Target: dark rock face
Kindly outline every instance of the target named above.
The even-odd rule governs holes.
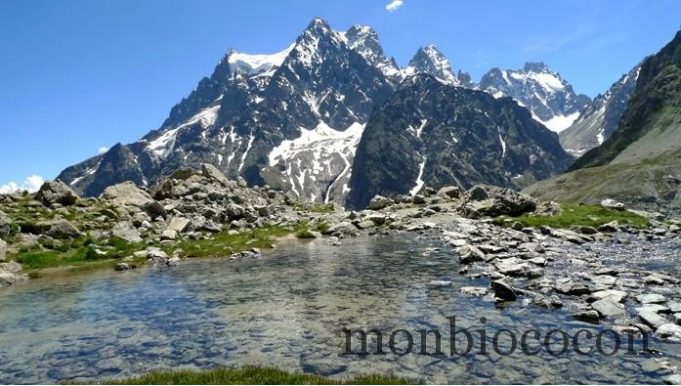
[[[446,85],[427,75],[416,75],[406,79],[388,102],[376,110],[367,124],[356,153],[350,185],[351,191],[346,202],[348,206],[358,208],[366,206],[371,198],[377,194],[388,196],[417,193],[424,184],[437,188],[450,185],[466,189],[476,184],[483,183],[507,187],[516,187],[522,179],[542,179],[564,170],[573,159],[560,147],[557,136],[536,122],[527,111],[508,98],[496,99],[484,92]]]
[[[640,69],[640,63],[613,84],[605,94],[597,96],[576,121],[567,129],[560,133],[560,141],[564,148],[570,153],[576,156],[580,156],[587,151],[600,145],[614,132],[628,104],[629,100],[635,89]]]
[[[560,132],[570,126],[581,113],[591,102],[590,98],[584,95],[577,95],[570,84],[557,73],[550,70],[544,63],[526,63],[523,69],[517,70],[501,70],[495,67],[483,76],[480,83],[480,89],[484,90],[497,97],[510,97],[529,110],[535,119],[553,131]]]

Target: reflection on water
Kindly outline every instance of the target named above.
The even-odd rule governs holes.
[[[502,356],[497,354],[456,356],[397,355],[341,356],[344,348],[343,327],[389,331],[447,328],[449,316],[457,316],[457,326],[479,328],[481,316],[486,318],[485,328],[493,334],[495,329],[506,328],[520,333],[532,327],[544,331],[559,327],[569,332],[592,327],[572,319],[568,313],[523,306],[519,301],[501,309],[479,298],[460,296],[460,286],[487,285],[486,279],[472,281],[457,274],[458,265],[452,252],[433,241],[413,235],[396,235],[345,240],[343,247],[330,247],[324,240],[283,245],[263,258],[243,260],[208,260],[188,262],[176,268],[153,268],[121,273],[106,272],[88,276],[39,280],[0,292],[0,383],[28,383],[70,381],[90,381],[138,374],[154,368],[204,368],[255,363],[338,376],[380,372],[431,382],[484,383],[574,383],[578,382],[659,383],[661,374],[650,370],[651,355],[584,356],[571,353],[554,357],[548,354]],[[677,363],[681,347],[652,341],[650,345]],[[450,280],[453,286],[432,288],[427,284],[434,280]]]

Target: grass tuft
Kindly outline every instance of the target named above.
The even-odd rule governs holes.
[[[499,225],[509,226],[515,222],[519,223],[526,227],[534,227],[547,226],[555,228],[569,228],[575,226],[587,226],[596,227],[616,220],[621,225],[629,225],[636,228],[645,228],[650,226],[649,220],[644,217],[628,211],[620,211],[603,207],[599,205],[584,205],[569,203],[561,203],[562,212],[556,216],[542,216],[531,213],[522,215],[518,217],[501,216],[496,218],[494,222]]]
[[[294,372],[288,372],[272,368],[249,365],[238,368],[223,368],[199,371],[193,370],[159,371],[154,371],[142,376],[119,380],[114,380],[109,384],[148,385],[157,385],[161,384],[176,385],[201,384],[211,385],[228,384],[345,384],[412,384],[409,380],[391,376],[375,375],[363,376],[340,381],[317,375]]]

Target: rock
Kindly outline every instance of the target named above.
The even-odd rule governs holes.
[[[367,217],[367,220],[372,221],[375,225],[379,226],[383,225],[386,221],[386,217],[384,214],[376,213],[377,214],[372,214]]]
[[[108,200],[116,205],[137,207],[147,212],[151,217],[165,216],[165,210],[161,204],[156,201],[145,191],[137,187],[134,183],[128,181],[123,183],[107,187],[100,196],[101,199]]]
[[[459,198],[461,194],[461,192],[459,188],[455,186],[445,186],[438,190],[437,195],[442,197],[453,198]]]
[[[347,234],[352,234],[356,233],[357,229],[352,223],[348,222],[342,222],[332,225],[322,233],[325,234],[338,234],[342,235]]]
[[[181,261],[179,257],[175,256],[167,260],[166,264],[169,266],[179,266]]]
[[[591,304],[591,307],[598,312],[601,317],[610,318],[615,318],[624,315],[625,311],[624,307],[617,302],[615,302],[608,298],[604,298],[595,302]]]
[[[45,181],[43,184],[35,195],[35,199],[41,202],[48,207],[56,203],[62,205],[67,206],[75,204],[80,197],[66,184],[59,180],[54,181]]]
[[[656,275],[649,275],[644,278],[645,285],[663,285],[665,284],[665,280],[660,277]]]
[[[608,233],[613,233],[618,231],[619,229],[619,224],[617,221],[613,221],[599,226],[597,229],[599,232]]]
[[[672,341],[677,342],[681,342],[681,327],[677,324],[672,323],[668,323],[660,326],[656,329],[656,334],[660,337]]]
[[[547,202],[542,202],[538,204],[535,210],[535,214],[539,216],[557,216],[562,213],[562,209],[558,203],[553,201],[549,201]]]
[[[376,210],[380,210],[385,208],[393,204],[393,202],[391,199],[384,197],[380,195],[376,195],[370,200],[369,205],[369,209]]]
[[[222,172],[214,166],[204,162],[201,166],[201,171],[203,176],[207,178],[211,179],[219,183],[223,186],[228,188],[232,188],[236,187],[237,183],[228,179]]]
[[[597,300],[608,299],[616,303],[620,303],[624,301],[627,297],[627,293],[623,291],[617,290],[601,290],[591,294],[591,297]]]
[[[665,318],[661,316],[656,312],[650,309],[646,309],[645,307],[637,309],[639,318],[645,323],[650,326],[656,329],[664,325],[669,323]]]
[[[681,385],[681,374],[672,374],[663,378],[663,379],[666,384],[673,385]]]
[[[606,208],[611,209],[622,211],[625,209],[625,205],[623,203],[616,201],[612,199],[607,198],[603,200],[600,203],[601,206]]]
[[[473,262],[480,261],[484,261],[486,256],[484,252],[483,252],[478,248],[472,245],[468,244],[457,248],[456,252],[459,254],[459,262],[462,264],[469,264]]]
[[[512,286],[501,280],[495,280],[491,282],[491,287],[494,292],[495,297],[505,301],[513,301],[517,299],[517,295],[515,291]]]
[[[168,224],[169,225],[165,228],[168,230],[172,230],[178,233],[181,233],[187,231],[191,222],[191,221],[186,218],[182,217],[173,217]]]
[[[4,261],[6,260],[7,244],[4,240],[0,239],[0,261]]]
[[[673,301],[669,301],[667,304],[668,307],[672,313],[681,313],[681,302]]]
[[[411,200],[412,203],[416,205],[422,205],[426,204],[426,201],[424,196],[419,194],[415,194]]]
[[[556,283],[554,288],[557,292],[562,294],[576,296],[588,294],[591,292],[588,287],[584,285],[576,283],[568,279],[566,280],[562,280]]]
[[[356,226],[360,229],[366,229],[374,227],[376,225],[371,221],[367,220],[357,223]]]
[[[127,263],[126,263],[120,262],[122,263],[117,263],[115,266],[115,270],[118,271],[126,271],[131,269],[131,266]]]
[[[67,239],[76,238],[81,235],[80,231],[72,224],[68,221],[63,219],[58,219],[54,220],[48,220],[39,222],[35,224],[36,227],[41,233],[56,239]]]
[[[583,311],[573,314],[573,317],[577,320],[578,320],[594,324],[598,324],[600,323],[600,319],[599,314],[597,311],[593,310],[589,310],[587,311]]]
[[[463,215],[472,218],[479,218],[485,216],[495,217],[500,215],[517,216],[527,212],[531,212],[535,210],[537,205],[535,200],[528,196],[508,189],[485,185],[475,185],[468,193],[470,200],[463,205],[459,210]]]
[[[674,322],[680,325],[681,325],[681,313],[676,313],[673,315],[674,321]]]
[[[165,229],[161,234],[161,240],[176,240],[177,238],[177,234],[178,232],[172,229]]]
[[[528,264],[514,257],[506,259],[494,262],[494,264],[498,271],[505,275],[514,276],[525,276],[529,268]]]
[[[0,211],[0,238],[5,238],[9,236],[12,232],[12,221],[4,212]]]
[[[111,231],[112,236],[123,240],[129,243],[139,243],[143,241],[138,230],[131,224],[133,223],[127,222],[120,222],[114,225]]]
[[[598,230],[596,228],[588,226],[580,226],[576,229],[578,229],[578,232],[583,234],[590,235],[597,234],[598,232]]]
[[[635,297],[637,301],[643,304],[665,303],[668,300],[663,295],[655,294],[642,294]]]
[[[460,290],[461,294],[468,296],[485,296],[487,293],[488,289],[483,287],[475,287],[470,286],[466,287],[461,287]]]

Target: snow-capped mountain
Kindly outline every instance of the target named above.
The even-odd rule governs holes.
[[[615,130],[628,104],[630,98],[635,89],[640,70],[640,63],[613,84],[605,94],[598,95],[577,120],[567,129],[560,133],[560,141],[564,148],[573,155],[580,156],[589,150],[602,144]]]
[[[419,48],[413,57],[410,61],[408,66],[403,70],[401,74],[403,78],[412,75],[420,73],[428,74],[434,76],[440,81],[446,84],[474,89],[475,85],[469,74],[459,70],[458,74],[455,74],[448,60],[442,52],[435,46],[431,44],[424,47]]]
[[[232,179],[244,178],[249,185],[267,185],[287,191],[303,200],[345,203],[349,192],[365,188],[351,183],[357,162],[367,123],[378,113],[386,114],[385,108],[379,109],[396,93],[424,77],[431,88],[462,89],[474,86],[469,77],[460,72],[455,76],[447,59],[433,46],[420,49],[406,69],[402,69],[385,56],[376,32],[366,26],[354,26],[343,32],[333,30],[323,19],[315,18],[291,45],[273,54],[255,55],[229,50],[219,62],[210,77],[203,78],[189,95],[171,109],[170,114],[159,129],[150,132],[138,141],[127,145],[117,144],[107,152],[65,169],[58,177],[78,191],[90,196],[98,195],[108,186],[128,180],[151,188],[159,179],[181,168],[198,168],[204,161],[213,164]],[[509,160],[495,166],[495,172],[486,177],[487,169],[474,173],[477,159],[487,157],[476,141],[468,151],[465,167],[477,181],[510,185],[508,179],[522,173],[534,178],[559,172],[565,162],[565,155],[558,145],[558,137],[547,131],[538,134],[532,123],[529,128],[513,127],[513,136],[498,141],[498,135],[483,140],[507,144],[503,148]],[[457,113],[457,135],[466,138],[466,130],[489,134],[494,127],[510,124],[498,112],[509,108],[506,102],[489,97],[485,103],[478,103],[474,114],[467,110]],[[464,186],[474,179],[462,175],[454,179],[435,177],[431,172],[436,158],[432,156],[425,166],[423,182],[434,186],[449,181]],[[548,145],[531,153],[516,152],[526,141],[532,149],[535,134],[556,146]],[[462,103],[488,94],[477,91],[443,102]],[[437,122],[446,115],[424,115],[429,122],[423,134],[441,124]],[[479,128],[478,115],[485,116],[485,131]],[[537,161],[557,157],[557,162]],[[411,176],[406,176],[405,184],[412,184]]]
[[[534,118],[551,130],[559,133],[567,128],[580,117],[581,113],[591,101],[589,97],[582,95],[577,95],[573,90],[572,86],[557,73],[552,71],[542,62],[526,63],[522,70],[501,70],[495,67],[483,76],[480,83],[480,88],[490,93],[497,98],[504,97],[511,97],[531,112]]]

